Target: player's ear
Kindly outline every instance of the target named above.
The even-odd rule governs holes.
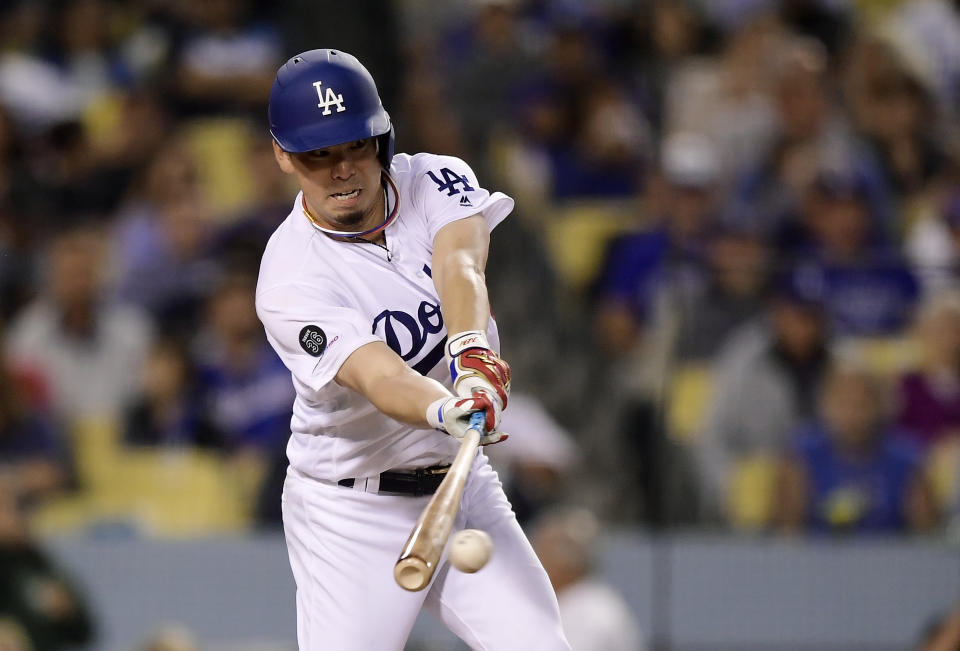
[[[272,144],[275,158],[281,170],[287,174],[293,174],[295,170],[291,158],[290,154],[281,148],[278,143],[274,140]]]

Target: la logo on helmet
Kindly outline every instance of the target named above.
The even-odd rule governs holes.
[[[323,109],[322,115],[326,116],[331,114],[331,106],[335,105],[337,108],[337,112],[342,112],[347,109],[343,106],[343,99],[342,94],[337,94],[332,88],[328,87],[325,89],[321,88],[323,81],[316,81],[313,84],[317,92],[319,100],[318,107]]]

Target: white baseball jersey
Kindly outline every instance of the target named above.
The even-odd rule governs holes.
[[[398,210],[385,232],[386,249],[370,242],[336,240],[315,228],[305,214],[299,194],[290,214],[271,237],[262,260],[256,295],[257,312],[270,342],[292,374],[296,392],[287,453],[292,468],[305,476],[332,482],[347,477],[374,477],[389,469],[427,466],[452,460],[460,444],[450,436],[433,430],[416,429],[382,414],[363,396],[333,381],[342,363],[360,346],[381,339],[418,372],[450,386],[449,372],[443,363],[446,332],[431,272],[434,237],[443,226],[463,218],[482,213],[491,230],[509,214],[515,204],[509,196],[482,190],[469,166],[458,158],[428,154],[393,156],[390,174],[397,188],[388,192],[388,210]],[[495,323],[491,317],[487,335],[493,348],[500,346]]]

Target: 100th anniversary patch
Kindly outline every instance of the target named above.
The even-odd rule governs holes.
[[[319,327],[315,325],[307,325],[300,330],[299,337],[299,343],[306,353],[315,357],[320,357],[325,351],[327,344],[327,339],[323,330]]]

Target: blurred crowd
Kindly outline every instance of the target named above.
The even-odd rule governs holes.
[[[253,312],[259,257],[270,234],[289,212],[296,191],[275,164],[266,124],[266,101],[275,71],[290,55],[315,47],[337,47],[355,54],[371,69],[396,126],[398,151],[454,154],[470,162],[484,184],[516,197],[517,211],[495,234],[487,276],[516,387],[504,424],[515,434],[504,450],[491,450],[522,520],[530,523],[564,503],[584,505],[605,521],[790,533],[960,533],[960,2],[945,0],[522,0],[283,2],[259,0],[10,0],[0,5],[0,576],[19,562],[28,529],[174,534],[277,525],[293,387]],[[64,589],[50,597],[50,610],[73,618],[59,632],[80,641],[89,626]],[[542,546],[564,533],[543,525]]]
[[[252,305],[259,257],[270,233],[288,213],[295,190],[275,165],[264,114],[275,68],[302,48],[334,46],[357,54],[374,74],[397,129],[398,150],[457,154],[472,164],[485,184],[517,197],[517,212],[495,235],[488,277],[518,395],[509,423],[527,444],[495,454],[524,521],[561,502],[583,503],[605,519],[659,526],[722,526],[755,531],[948,531],[960,508],[960,143],[960,3],[943,0],[648,0],[492,0],[269,4],[264,0],[13,0],[0,7],[0,472],[9,516],[56,528],[138,526],[128,466],[153,474],[157,489],[177,480],[172,463],[224,480],[242,496],[237,518],[225,524],[276,526],[293,389],[288,374],[266,342]]]
[[[521,346],[506,339],[507,358],[519,365],[517,386],[535,393],[572,434],[577,450],[540,499],[578,499],[609,518],[655,526],[713,526],[760,532],[858,533],[955,532],[960,498],[960,317],[957,268],[960,225],[960,4],[946,1],[830,2],[813,0],[696,2],[678,0],[647,3],[475,2],[441,38],[417,40],[417,85],[457,106],[448,131],[414,132],[429,146],[466,152],[518,201],[518,220],[528,232],[505,235],[521,253],[494,258],[494,298],[521,296],[514,314],[495,304],[511,333],[529,333]],[[524,295],[519,278],[538,278],[547,295]]]

